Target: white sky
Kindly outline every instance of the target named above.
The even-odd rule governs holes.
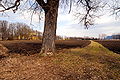
[[[114,33],[120,33],[120,20],[115,20],[115,18],[113,16],[105,15],[95,21],[95,25],[90,27],[89,29],[84,29],[84,25],[83,27],[80,23],[79,25],[77,19],[76,21],[72,13],[71,14],[65,13],[64,12],[64,11],[59,9],[58,21],[57,28],[57,35],[65,36],[80,37],[88,36],[91,37],[99,37],[99,34],[105,34],[110,35]],[[34,15],[33,17],[33,21],[32,24],[34,25],[30,25],[30,20],[31,20],[30,16],[31,17],[29,12],[27,12],[27,11],[21,14],[18,14],[22,12],[18,11],[16,11],[18,12],[14,14],[12,11],[8,11],[8,12],[2,14],[1,12],[0,15],[0,20],[8,20],[10,22],[22,22],[27,24],[31,26],[32,28],[40,31],[43,32],[43,25],[44,20],[40,20],[42,21],[40,23],[39,20],[38,15]]]
[[[83,25],[82,24],[78,24],[78,22],[73,15],[74,14],[59,14],[61,13],[59,9],[58,23],[57,34],[66,36],[81,37],[87,36],[92,37],[99,37],[99,34],[113,35],[111,34],[115,33],[120,33],[120,20],[115,20],[115,17],[108,15],[101,16],[101,17],[95,20],[95,25],[91,26],[89,29],[85,29]]]

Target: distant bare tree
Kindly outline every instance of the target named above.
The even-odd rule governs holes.
[[[8,31],[9,35],[8,33],[8,38],[9,40],[13,40],[14,39],[15,31],[15,23],[10,23],[9,26]]]
[[[16,26],[15,35],[18,39],[18,36],[21,40],[24,36],[24,39],[28,39],[29,38],[29,34],[32,32],[32,28],[31,30],[30,27],[28,25],[21,23],[16,23]]]
[[[99,34],[99,38],[102,39],[106,39],[104,38],[108,35],[104,34]]]
[[[56,36],[56,40],[63,40],[63,37],[61,36]]]
[[[5,40],[12,40],[20,38],[21,40],[24,36],[24,39],[29,39],[30,33],[32,33],[36,31],[32,29],[27,25],[23,23],[8,23],[8,21],[3,20],[5,21],[0,21],[0,39]],[[41,32],[37,32],[38,36],[41,36]]]
[[[4,21],[0,21],[0,31],[2,39],[3,40],[7,40],[8,36],[8,22],[3,20]]]

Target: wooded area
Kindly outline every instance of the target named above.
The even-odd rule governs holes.
[[[0,21],[0,39],[3,40],[33,40],[42,39],[42,33],[36,30],[34,30],[31,28],[29,28],[31,27],[23,23],[17,23],[19,22],[13,23],[9,23],[8,21],[2,20],[4,21]]]

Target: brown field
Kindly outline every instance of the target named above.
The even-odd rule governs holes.
[[[100,43],[101,44],[105,47],[114,52],[120,54],[120,40],[97,40],[96,42]]]
[[[120,55],[112,52],[105,48],[101,45],[96,42],[92,41],[81,41],[77,40],[71,41],[56,41],[56,46],[58,54],[56,54],[53,56],[41,56],[38,54],[34,54],[40,52],[41,42],[42,41],[26,41],[22,40],[24,41],[1,41],[0,43],[7,47],[9,50],[9,55],[2,57],[0,57],[0,80],[120,80]],[[17,54],[12,54],[15,53]],[[33,55],[28,55],[31,54]]]
[[[41,49],[41,41],[39,40],[32,41],[28,40],[17,40],[15,41],[0,41],[1,45],[2,44],[9,49],[9,53],[17,53],[27,55],[32,54],[39,53]],[[75,48],[77,47],[82,48],[88,45],[89,43],[90,45],[90,41],[86,40],[69,40],[63,41],[65,40],[59,40],[61,41],[56,41],[56,47],[57,51],[64,49]]]

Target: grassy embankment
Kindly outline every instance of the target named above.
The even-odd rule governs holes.
[[[120,80],[120,55],[117,54],[112,52],[113,51],[110,51],[104,47],[100,44],[96,42],[91,41],[91,44],[84,48],[80,48],[70,49],[65,52],[60,54],[53,60],[55,64],[56,65],[57,65],[62,69],[64,70],[62,71],[69,71],[64,74],[66,74],[66,78],[75,79],[75,80],[79,78],[79,79],[88,80],[86,79],[91,80]]]

